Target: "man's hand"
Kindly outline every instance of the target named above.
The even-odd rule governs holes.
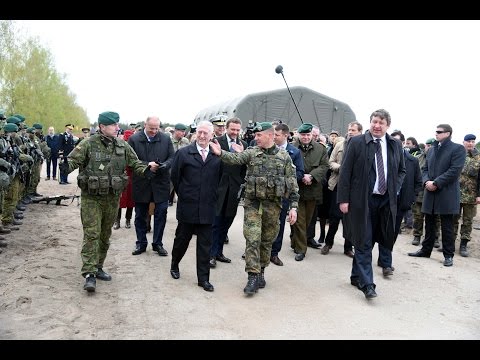
[[[288,221],[290,225],[296,224],[295,223],[297,219],[297,210],[295,209],[290,209],[288,216]]]
[[[244,148],[242,144],[233,143],[231,146],[233,150],[237,153],[239,153],[244,151]]]
[[[349,209],[349,203],[340,203],[339,206],[340,211],[344,214],[348,213]]]
[[[150,169],[150,171],[154,172],[155,173],[159,168],[159,164],[157,162],[153,161],[152,161],[148,163],[148,165]]]
[[[219,156],[221,154],[221,150],[222,150],[220,145],[216,139],[212,140],[214,141],[209,142],[209,145],[211,150],[215,155]]]

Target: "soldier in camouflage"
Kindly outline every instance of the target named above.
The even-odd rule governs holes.
[[[142,175],[149,171],[156,172],[159,166],[154,162],[142,162],[128,143],[117,137],[119,116],[116,112],[103,112],[98,117],[99,132],[81,142],[68,156],[68,162],[64,162],[60,165],[67,174],[79,167],[77,182],[81,190],[81,218],[84,234],[81,255],[83,263],[81,273],[87,279],[83,288],[89,292],[94,292],[96,288],[96,278],[106,281],[111,280],[111,276],[102,269],[110,243],[109,241],[112,231],[112,226],[117,215],[120,195],[128,184],[128,177],[125,170],[128,165],[136,173]]]
[[[458,232],[460,216],[462,219],[462,223],[460,229],[460,244],[459,251],[461,256],[468,257],[467,244],[471,239],[471,236],[473,220],[476,215],[477,206],[480,202],[480,153],[475,147],[476,136],[472,134],[467,134],[464,138],[463,144],[466,151],[466,156],[465,163],[460,176],[460,214],[454,216],[454,233],[456,238]]]
[[[279,217],[282,206],[282,197],[287,198],[290,204],[289,217],[289,222],[292,226],[297,218],[297,210],[299,198],[295,167],[287,151],[277,148],[274,142],[274,130],[271,123],[264,122],[256,125],[253,130],[256,142],[256,146],[244,150],[242,145],[234,144],[235,153],[222,150],[220,144],[215,140],[210,143],[211,150],[226,163],[232,165],[247,165],[244,208],[244,220],[243,231],[246,241],[245,261],[246,260],[245,270],[248,274],[248,281],[243,293],[251,296],[266,285],[264,274],[265,267],[269,265],[272,245],[279,231]]]

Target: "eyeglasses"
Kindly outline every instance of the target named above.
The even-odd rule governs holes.
[[[437,129],[436,134],[441,134],[447,132],[445,131],[438,131]]]

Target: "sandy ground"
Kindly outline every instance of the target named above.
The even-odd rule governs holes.
[[[452,268],[442,266],[443,255],[434,250],[430,259],[408,257],[407,252],[419,249],[411,245],[412,235],[400,235],[394,250],[395,275],[387,279],[382,276],[380,267],[373,268],[378,297],[370,301],[348,282],[352,260],[343,254],[343,238],[337,235],[335,245],[328,256],[321,255],[319,250],[309,248],[304,262],[296,262],[289,244],[287,229],[280,258],[285,262],[283,267],[269,266],[266,271],[267,286],[251,298],[242,294],[247,278],[241,256],[244,250],[242,230],[243,208],[239,208],[238,215],[229,233],[230,243],[225,245],[224,254],[232,259],[232,264],[218,263],[217,268],[212,269],[210,279],[215,288],[213,294],[204,290],[196,284],[194,238],[180,267],[182,277],[178,280],[171,279],[169,271],[171,257],[160,257],[149,248],[147,252],[138,256],[131,256],[135,241],[135,229],[125,229],[123,218],[121,229],[113,231],[110,250],[104,268],[114,276],[111,282],[97,281],[97,293],[87,294],[83,289],[84,280],[80,274],[80,252],[83,234],[79,214],[80,209],[76,201],[68,206],[32,204],[26,209],[24,223],[20,229],[7,236],[9,244],[0,256],[0,339],[480,339],[480,230],[473,230],[474,239],[469,245],[471,257],[463,258],[456,254]],[[52,181],[45,181],[43,172],[39,192],[46,195],[79,194],[75,181],[76,172],[69,176],[72,185],[62,186]],[[169,208],[164,244],[170,254],[176,225],[175,206]],[[377,251],[375,247],[374,260],[376,264]]]

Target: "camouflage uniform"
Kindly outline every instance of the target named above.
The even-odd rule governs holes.
[[[279,232],[279,217],[282,205],[282,199],[284,195],[289,200],[291,208],[297,208],[299,196],[295,168],[288,152],[275,146],[265,150],[257,146],[246,149],[240,153],[233,153],[222,150],[220,157],[226,163],[232,165],[247,165],[244,210],[244,220],[243,233],[246,239],[245,266],[245,272],[257,274],[270,263],[270,256],[272,244]]]
[[[460,176],[460,214],[454,216],[454,233],[457,237],[460,217],[462,216],[462,224],[460,228],[460,235],[461,243],[466,243],[471,240],[471,236],[473,219],[476,215],[477,211],[476,197],[480,197],[480,153],[475,147],[472,152],[467,152],[467,154],[464,167]]]
[[[68,156],[68,162],[62,164],[68,164],[68,174],[79,167],[79,174],[76,181],[81,189],[81,218],[84,234],[81,255],[83,263],[81,271],[82,275],[97,274],[97,269],[102,268],[109,246],[112,229],[117,213],[120,195],[128,183],[128,177],[125,172],[126,166],[131,167],[134,172],[142,175],[147,168],[138,158],[134,151],[128,143],[119,138],[110,138],[98,132],[81,142]]]

